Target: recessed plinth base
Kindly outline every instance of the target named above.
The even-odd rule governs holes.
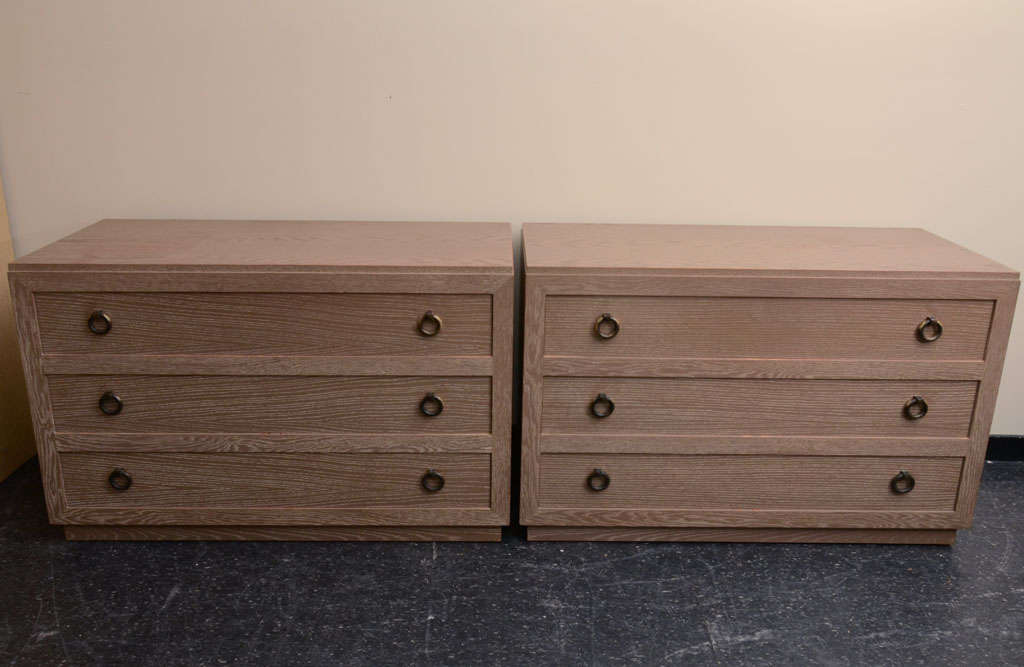
[[[732,528],[586,527],[527,527],[527,539],[533,541],[626,541],[649,542],[769,542],[792,543],[869,543],[950,545],[955,541],[956,530],[850,529]]]
[[[65,525],[64,529],[66,540],[84,540],[115,541],[119,540],[214,541],[456,541],[497,542],[501,540],[501,527],[401,527],[293,526],[117,526],[97,525],[79,526]]]

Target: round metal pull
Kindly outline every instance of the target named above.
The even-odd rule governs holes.
[[[88,319],[88,327],[91,332],[97,335],[106,335],[111,329],[112,325],[112,321],[109,315],[104,310],[98,310],[91,313]]]
[[[928,413],[928,405],[926,401],[923,397],[915,395],[909,400],[905,404],[903,408],[904,415],[907,419],[914,420],[923,418]]]
[[[599,393],[598,395],[591,404],[591,414],[597,418],[605,418],[611,415],[616,407],[614,403],[605,393]]]
[[[425,416],[434,417],[440,414],[444,408],[444,404],[441,398],[433,393],[429,393],[424,396],[420,403],[420,410]]]
[[[438,492],[443,489],[445,482],[444,477],[434,469],[430,469],[421,477],[421,485],[427,492],[434,493]]]
[[[619,333],[621,327],[618,320],[608,313],[604,313],[595,321],[594,328],[594,332],[597,337],[605,340],[613,338]]]
[[[100,398],[98,403],[100,411],[105,414],[111,416],[119,414],[123,409],[123,401],[117,394],[111,391],[106,391]]]
[[[442,330],[442,319],[430,310],[427,310],[419,320],[417,326],[418,330],[421,335],[429,337],[437,335]]]
[[[891,479],[890,484],[890,488],[893,493],[900,494],[906,494],[913,490],[915,485],[915,478],[908,472],[900,470],[898,474]]]
[[[117,491],[124,491],[130,488],[132,484],[132,478],[130,474],[123,469],[117,468],[112,471],[108,477],[108,481],[111,487]]]
[[[943,325],[939,320],[929,315],[918,325],[916,330],[919,340],[925,343],[933,342],[937,340],[941,337],[943,330]]]
[[[598,492],[603,491],[609,487],[610,483],[610,476],[601,469],[595,469],[586,479],[587,486],[593,491]]]

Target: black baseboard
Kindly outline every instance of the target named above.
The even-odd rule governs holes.
[[[1010,435],[991,435],[989,441],[986,456],[986,460],[1009,461],[1019,461],[1024,460],[1024,436]]]

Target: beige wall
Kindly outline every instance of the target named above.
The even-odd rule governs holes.
[[[704,2],[601,0],[287,2],[0,0],[0,167],[6,184],[16,252],[25,253],[104,216],[687,222],[922,226],[1019,269],[1024,267],[1024,2],[921,0]],[[993,431],[1024,434],[1024,325],[1017,325]]]

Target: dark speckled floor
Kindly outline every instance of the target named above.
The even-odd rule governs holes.
[[[252,664],[687,664],[1022,664],[1024,649],[1024,462],[1000,462],[987,465],[974,526],[949,547],[695,544],[579,544],[529,543],[510,535],[502,544],[314,543],[65,543],[59,530],[46,524],[38,467],[31,462],[0,486],[0,660],[15,664],[191,665]]]

